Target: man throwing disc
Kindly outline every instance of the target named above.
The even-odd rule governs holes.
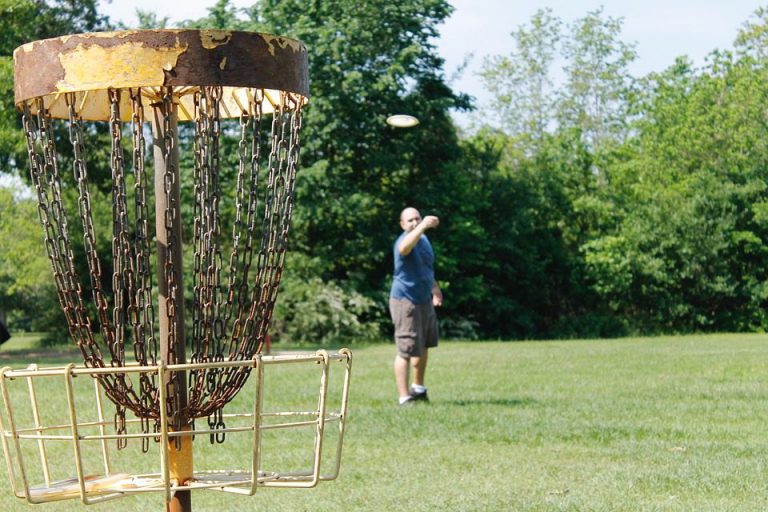
[[[394,244],[394,277],[389,300],[390,313],[394,324],[397,353],[394,363],[394,372],[401,406],[421,401],[428,402],[427,390],[424,384],[425,373],[428,357],[428,349],[438,345],[438,330],[435,306],[442,306],[442,293],[434,277],[434,252],[425,232],[438,226],[440,220],[433,215],[422,218],[418,210],[409,206],[400,213],[400,225],[403,231]],[[409,369],[413,367],[412,386],[408,386]]]

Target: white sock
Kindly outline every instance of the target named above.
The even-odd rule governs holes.
[[[399,399],[399,404],[402,404],[411,399],[411,396],[409,395],[405,395],[407,396],[400,396]]]
[[[420,394],[426,392],[426,387],[422,386],[424,385],[419,385],[413,384],[412,386],[412,390],[416,393]]]

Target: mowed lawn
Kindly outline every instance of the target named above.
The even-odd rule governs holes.
[[[202,491],[193,493],[193,510],[222,512],[232,510],[305,511],[633,511],[768,511],[768,335],[726,335],[533,342],[445,342],[431,353],[427,378],[431,404],[397,407],[391,367],[394,351],[389,344],[355,349],[350,415],[340,478],[309,490],[262,489],[252,498]],[[90,506],[88,510],[165,510],[160,496],[141,496]],[[29,505],[12,497],[5,469],[0,470],[0,511],[30,510]],[[75,510],[84,507],[76,500],[37,506],[38,510]],[[19,354],[0,351],[0,364],[20,367],[28,363]],[[226,443],[215,449],[241,451],[245,447]]]

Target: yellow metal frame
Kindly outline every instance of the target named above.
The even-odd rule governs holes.
[[[32,365],[24,370],[0,369],[0,390],[4,405],[0,418],[0,438],[14,495],[31,503],[39,503],[78,498],[85,504],[92,504],[137,493],[162,492],[168,502],[177,491],[206,489],[252,496],[259,487],[311,488],[323,481],[335,479],[339,473],[344,432],[346,423],[352,356],[347,348],[334,354],[322,350],[314,353],[256,356],[251,360],[176,365],[132,366],[117,368],[89,368],[70,364],[64,367],[42,368]],[[222,368],[253,367],[250,379],[254,379],[253,408],[250,412],[228,413],[225,407],[224,419],[239,420],[244,425],[215,430],[204,428],[180,432],[171,432],[165,408],[161,408],[160,429],[157,433],[116,433],[113,424],[105,416],[103,394],[96,377],[101,374],[138,373],[154,374],[160,383],[168,372]],[[191,480],[181,485],[170,476],[169,451],[176,436],[222,434],[238,437],[233,442],[231,437],[216,449],[243,448],[236,440],[248,435],[252,438],[250,464],[245,468],[197,471]],[[263,393],[266,369],[275,365],[320,365],[320,382],[316,409],[307,411],[264,411]],[[261,466],[263,452],[262,433],[268,430],[314,428],[311,467],[300,471],[265,470]],[[158,439],[159,465],[155,473],[138,474],[120,471],[113,463],[110,446],[115,440],[142,440],[142,438]],[[41,418],[40,403],[34,383],[42,378],[59,378],[63,379],[62,398],[68,408],[69,423],[46,425]],[[71,443],[75,475],[68,479],[54,481],[51,474],[47,445],[56,442]],[[79,421],[75,379],[82,376],[90,377],[94,382],[95,400],[87,403],[95,407],[97,420]],[[103,474],[86,474],[83,454],[85,444],[99,446]],[[341,363],[343,369],[336,410],[328,410],[328,396],[333,363]],[[327,424],[338,423],[335,454],[330,464],[323,464],[323,446]],[[17,419],[20,403],[19,394],[25,398],[25,420]],[[17,382],[27,383],[26,392],[14,388],[16,395],[12,398],[10,390]],[[160,386],[160,403],[165,403],[165,388]],[[134,424],[142,421],[137,418],[126,421]]]

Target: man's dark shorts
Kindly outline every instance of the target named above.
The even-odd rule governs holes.
[[[389,298],[390,313],[395,327],[395,338],[398,354],[404,358],[421,357],[425,347],[431,348],[438,346],[438,329],[437,318],[434,307],[431,302],[426,304],[415,305],[406,299]]]

